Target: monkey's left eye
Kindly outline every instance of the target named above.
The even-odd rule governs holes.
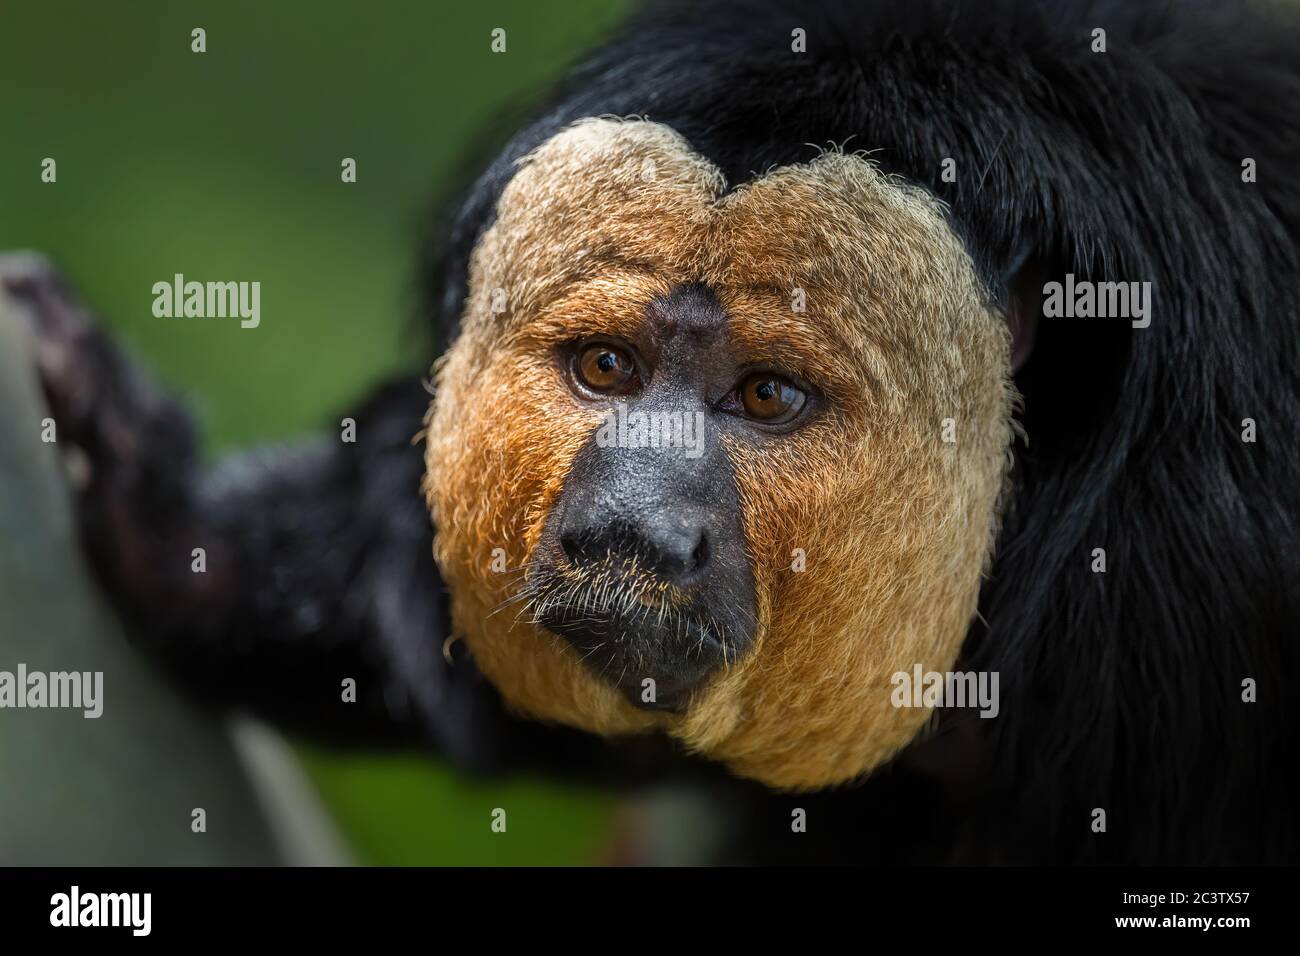
[[[770,372],[757,372],[746,377],[724,403],[725,410],[768,425],[777,425],[789,423],[799,416],[807,401],[808,395],[804,390],[784,377]]]

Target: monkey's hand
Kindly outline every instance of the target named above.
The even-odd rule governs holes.
[[[161,533],[184,515],[197,468],[196,433],[183,409],[131,363],[93,319],[52,264],[39,254],[25,252],[0,255],[0,289],[32,336],[36,365],[50,413],[41,434],[60,450],[77,497],[77,510],[88,554],[117,603],[135,609],[192,587],[194,582],[175,573],[179,557],[169,552],[177,537]]]
[[[0,286],[33,338],[35,359],[50,413],[44,431],[68,464],[83,544],[98,577],[137,641],[200,694],[222,703],[244,704],[273,719],[335,738],[389,740],[437,731],[447,694],[434,701],[429,692],[446,688],[433,668],[443,665],[438,646],[420,654],[397,640],[396,633],[408,626],[428,634],[438,631],[438,580],[430,555],[431,530],[418,498],[419,454],[409,443],[418,428],[426,396],[418,388],[354,411],[362,435],[354,445],[323,441],[286,451],[238,457],[207,471],[200,466],[198,432],[185,410],[130,359],[95,320],[50,262],[37,254],[0,255]],[[409,477],[411,508],[393,503],[393,486]]]

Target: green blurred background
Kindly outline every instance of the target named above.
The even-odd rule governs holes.
[[[105,4],[5,0],[0,15],[0,117],[0,249],[33,248],[51,255],[120,338],[200,415],[211,454],[302,435],[323,426],[385,372],[419,367],[409,332],[417,306],[417,251],[435,197],[465,180],[467,156],[487,157],[575,57],[611,30],[626,6],[618,0],[446,3],[188,3],[175,0]],[[606,853],[614,804],[606,795],[524,781],[488,786],[473,784],[425,758],[342,754],[300,746],[306,766],[361,862],[384,864],[558,864],[592,862]],[[197,280],[260,280],[262,321],[256,330],[242,330],[236,320],[168,320],[153,317],[151,285],[178,272]],[[509,838],[490,832],[487,807],[509,807]],[[507,30],[507,52],[492,54],[489,34],[497,26]],[[340,182],[342,158],[357,159],[358,182]],[[207,53],[191,53],[191,29],[207,29]],[[39,181],[44,157],[57,160],[57,184]]]

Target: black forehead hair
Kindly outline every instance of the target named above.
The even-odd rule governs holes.
[[[516,133],[477,179],[451,218],[437,221],[436,253],[423,263],[441,346],[453,339],[466,292],[468,259],[519,159],[572,122],[589,116],[643,116],[671,127],[720,168],[733,188],[778,165],[810,160],[824,147],[864,150],[884,170],[926,187],[957,211],[953,224],[995,297],[1007,272],[1029,252],[1067,265],[1124,264],[1150,275],[1157,270],[1160,239],[1129,223],[1138,209],[1159,217],[1162,235],[1175,234],[1184,207],[1202,205],[1206,189],[1222,194],[1224,182],[1206,182],[1204,136],[1240,141],[1241,155],[1284,157],[1295,129],[1279,134],[1275,91],[1287,57],[1298,52],[1274,41],[1266,21],[1240,17],[1245,4],[1231,0],[1162,2],[1039,0],[720,0],[705,4],[673,1],[642,3],[619,32],[570,74],[535,120]],[[1211,91],[1233,86],[1255,114],[1228,113]],[[1091,31],[1100,25],[1108,33],[1106,54],[1091,51]],[[944,158],[954,159],[956,182],[943,182]],[[806,53],[792,52],[795,29],[804,30]]]

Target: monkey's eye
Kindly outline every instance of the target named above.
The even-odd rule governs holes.
[[[577,356],[574,370],[582,384],[592,391],[603,393],[628,391],[636,379],[636,368],[631,358],[625,351],[606,343],[593,343],[582,347]]]
[[[802,411],[807,399],[807,393],[784,377],[768,372],[759,372],[746,377],[737,388],[740,409],[746,417],[769,424],[782,424],[792,421]]]

